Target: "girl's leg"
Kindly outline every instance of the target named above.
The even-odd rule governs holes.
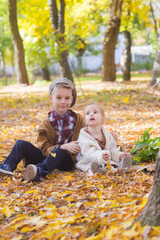
[[[4,162],[4,164],[10,165],[9,166],[12,172],[17,168],[17,166],[22,159],[25,158],[28,163],[37,164],[43,161],[45,158],[41,152],[40,149],[37,148],[29,142],[27,141],[22,140],[18,140],[15,144],[8,156]]]

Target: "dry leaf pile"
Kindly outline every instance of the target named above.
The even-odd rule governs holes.
[[[127,172],[122,171],[112,172],[110,171],[104,176],[97,174],[91,177],[87,174],[76,170],[72,172],[61,172],[56,170],[40,182],[31,182],[21,181],[24,170],[21,162],[15,172],[15,177],[8,177],[0,178],[0,239],[12,239],[16,240],[25,239],[59,239],[64,240],[74,239],[78,240],[85,239],[90,240],[109,239],[122,240],[160,239],[160,227],[143,227],[138,223],[132,226],[132,222],[136,218],[146,202],[148,194],[152,185],[153,175],[153,171],[131,170]],[[133,148],[134,142],[147,128],[152,127],[151,133],[155,138],[159,133],[160,122],[159,97],[152,92],[148,93],[144,86],[133,82],[132,85],[113,83],[112,84],[106,83],[101,84],[97,82],[94,91],[87,84],[82,85],[84,89],[86,101],[90,99],[97,100],[103,103],[106,114],[105,127],[110,131],[118,131],[119,139],[118,145],[122,147],[124,150],[129,151]],[[11,86],[11,87],[0,89],[0,99],[1,103],[0,110],[0,162],[3,162],[17,139],[22,139],[27,140],[36,145],[36,130],[40,122],[47,114],[51,109],[46,88],[23,87]],[[81,113],[85,103],[84,97],[81,93],[81,89],[77,85],[78,93],[78,99],[77,104],[73,109]]]

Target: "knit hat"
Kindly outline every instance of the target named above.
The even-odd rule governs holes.
[[[49,95],[51,95],[53,90],[56,85],[62,83],[66,84],[66,86],[68,85],[72,90],[73,100],[71,106],[71,107],[75,104],[76,100],[77,94],[75,87],[72,81],[66,78],[61,78],[57,79],[50,84],[49,87]]]

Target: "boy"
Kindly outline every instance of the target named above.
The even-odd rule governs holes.
[[[24,180],[33,180],[38,181],[42,177],[44,177],[55,169],[66,171],[72,170],[76,161],[76,154],[80,153],[80,148],[77,140],[79,133],[80,129],[84,126],[83,119],[80,115],[74,112],[70,109],[75,103],[77,94],[73,82],[65,78],[57,79],[49,86],[49,98],[53,106],[53,111],[49,112],[48,117],[43,120],[38,130],[37,142],[38,148],[34,146],[29,142],[21,140],[17,141],[14,146],[4,163],[0,164],[0,175],[14,175],[13,172],[17,167],[18,163],[23,159],[25,159],[27,167],[24,176]]]
[[[130,153],[125,153],[118,150],[116,146],[116,142],[113,137],[103,126],[104,116],[104,112],[103,108],[96,103],[91,103],[86,106],[84,111],[85,125],[87,126],[80,130],[80,134],[78,140],[81,150],[81,151],[77,156],[77,161],[76,168],[77,168],[83,171],[88,171],[90,175],[97,173],[105,174],[104,168],[107,168],[107,162],[110,161],[111,167],[118,167],[118,169],[126,168],[130,167],[132,163]]]

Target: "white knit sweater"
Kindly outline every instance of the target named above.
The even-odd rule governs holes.
[[[81,153],[78,154],[76,158],[77,160],[76,168],[77,168],[85,172],[88,171],[90,171],[91,164],[92,162],[96,162],[104,168],[104,164],[106,164],[106,160],[105,162],[102,157],[103,153],[108,153],[110,157],[110,164],[113,165],[119,165],[119,157],[122,152],[121,152],[117,149],[116,142],[110,133],[103,127],[102,126],[102,131],[104,134],[106,141],[105,148],[103,151],[100,146],[94,137],[93,137],[84,130],[87,128],[82,128],[79,135],[78,141],[81,149]]]

